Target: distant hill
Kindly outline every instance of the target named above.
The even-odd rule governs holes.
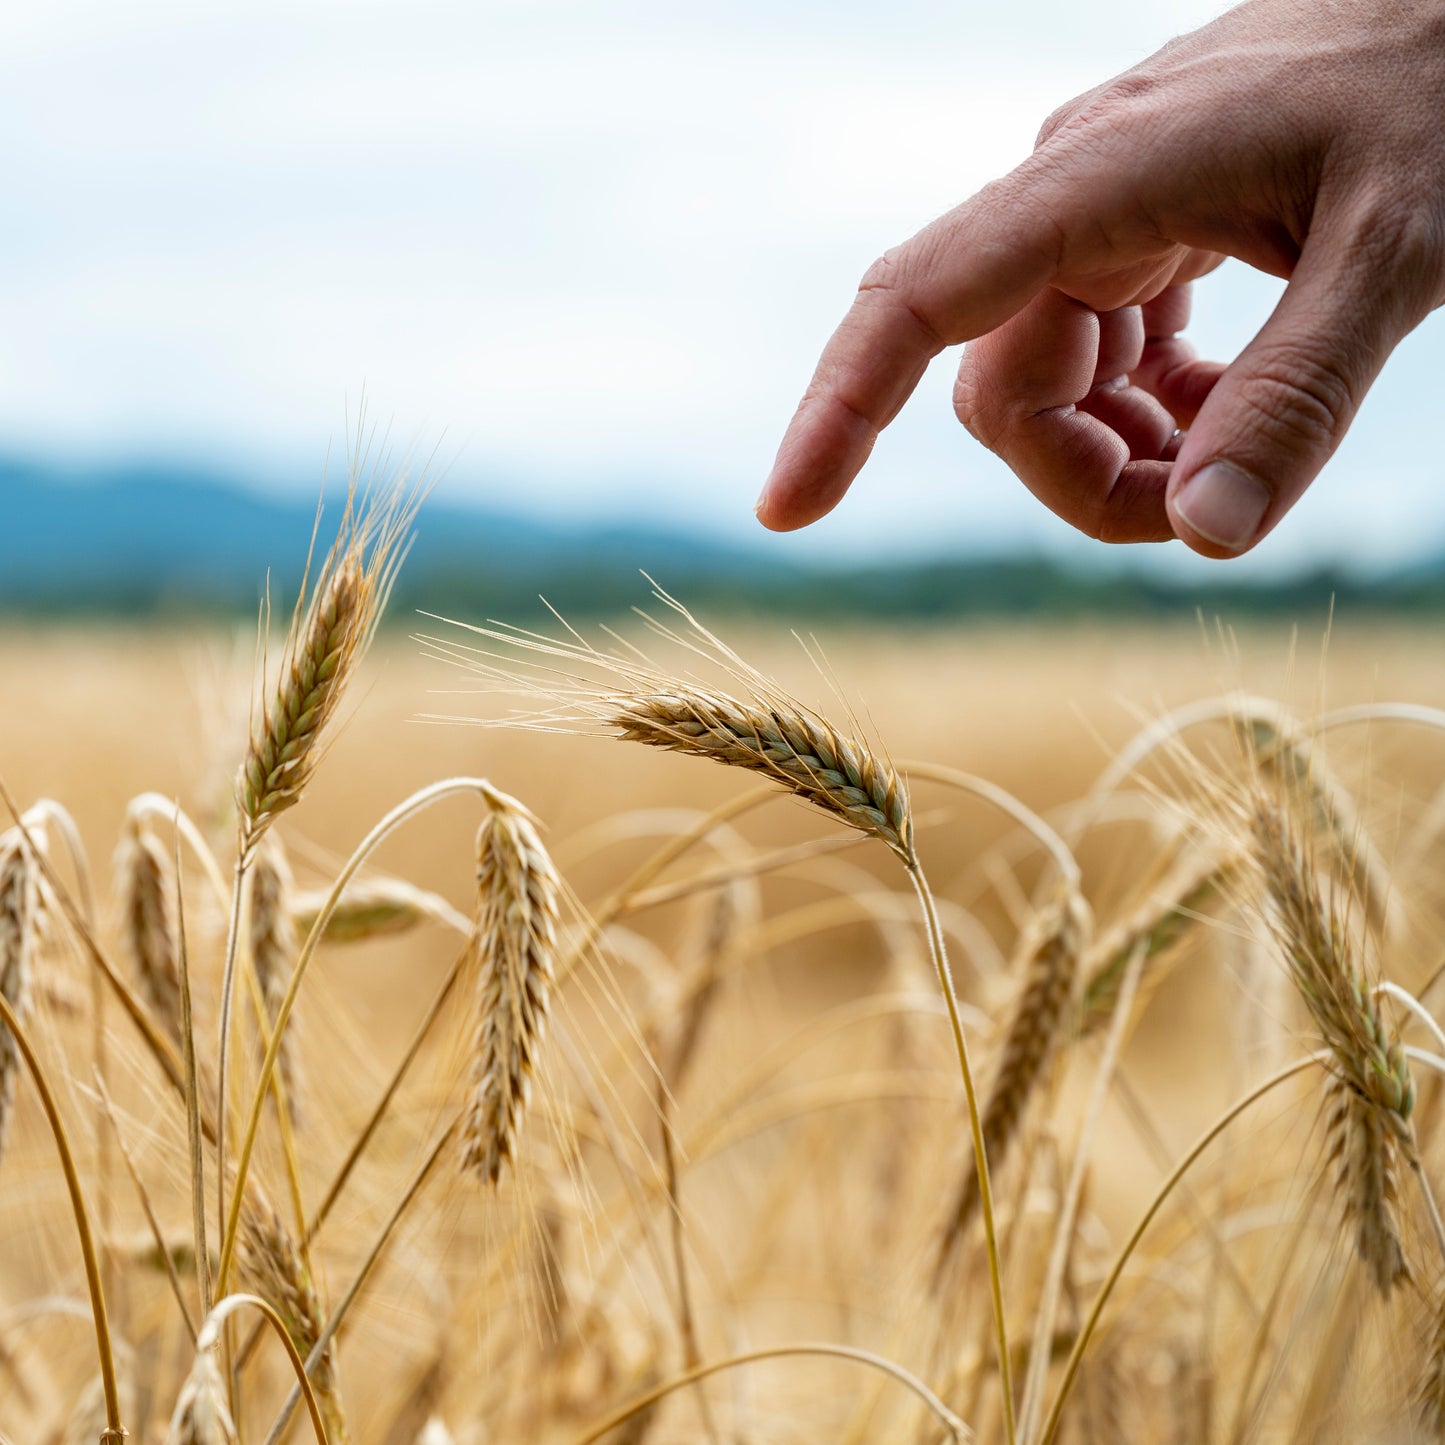
[[[1129,571],[1080,571],[1034,557],[951,557],[875,566],[804,567],[744,546],[685,532],[626,525],[601,528],[530,516],[428,502],[396,595],[391,617],[400,623],[419,607],[464,618],[535,616],[539,593],[569,615],[615,614],[646,596],[638,570],[646,570],[714,613],[765,610],[802,626],[830,618],[946,620],[962,616],[1111,616],[1142,619],[1194,611],[1321,615],[1333,596],[1353,617],[1370,611],[1445,613],[1445,559],[1390,578],[1362,579],[1324,571],[1282,584],[1221,581],[1206,588],[1176,586]],[[194,617],[252,611],[270,568],[274,596],[289,600],[299,578],[315,508],[307,498],[251,492],[226,477],[197,470],[139,466],[66,473],[35,462],[0,458],[0,613],[28,616]]]

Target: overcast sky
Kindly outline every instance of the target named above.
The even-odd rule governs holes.
[[[362,387],[398,437],[428,445],[444,433],[448,495],[588,516],[645,515],[751,535],[754,496],[818,350],[871,258],[1026,155],[1040,120],[1055,106],[1223,9],[1209,0],[1034,0],[1026,6],[916,0],[715,0],[707,5],[589,0],[415,0],[141,4],[120,0],[9,0],[0,15],[0,449],[85,458],[153,456],[211,461],[264,484],[313,488],[325,450]],[[845,504],[809,536],[772,544],[807,552],[948,545],[1072,547],[1072,537],[954,424],[948,399],[954,357],[943,357]],[[1408,557],[1445,542],[1445,491],[1420,418],[1437,412],[1445,333],[1437,319],[1417,332],[1387,369],[1339,459],[1254,565],[1278,568],[1312,556]],[[1200,286],[1195,336],[1213,354],[1232,354],[1265,316],[1278,284],[1231,267]]]

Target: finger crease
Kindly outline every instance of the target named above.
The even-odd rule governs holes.
[[[934,349],[935,354],[945,349],[948,344],[926,317],[894,287],[883,285],[875,285],[859,288],[867,291],[885,295],[891,299],[892,303],[904,311],[924,334]]]

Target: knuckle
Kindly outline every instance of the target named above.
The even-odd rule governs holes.
[[[910,317],[935,351],[941,351],[948,344],[939,323],[933,318],[915,294],[911,275],[920,243],[916,240],[909,246],[892,248],[872,263],[861,278],[858,287],[859,297],[877,296],[882,301],[896,307]]]
[[[961,366],[953,388],[953,407],[956,418],[975,440],[991,451],[996,451],[1000,433],[997,423],[985,401],[985,392],[975,366],[970,364],[965,353],[965,360]]]
[[[1048,115],[1037,133],[1034,148],[1037,149],[1043,146],[1080,114],[1087,105],[1092,93],[1086,92],[1058,107]]]
[[[859,281],[857,289],[861,292],[892,289],[897,285],[899,260],[902,247],[895,247],[885,252],[870,264]]]
[[[1445,288],[1445,219],[1432,206],[1421,206],[1399,196],[1392,188],[1392,193],[1371,198],[1355,218],[1356,247],[1361,253],[1361,261],[1373,274],[1391,276],[1407,303],[1422,314],[1440,302]],[[1406,195],[1419,195],[1413,189]]]
[[[1039,131],[1035,145],[1035,150],[1068,134],[1080,136],[1103,129],[1109,131],[1152,123],[1155,117],[1154,101],[1160,89],[1160,80],[1143,68],[1127,72],[1111,81],[1076,97],[1050,114]]]

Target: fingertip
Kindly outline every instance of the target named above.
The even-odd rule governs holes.
[[[807,400],[800,406],[783,440],[754,511],[760,523],[769,530],[783,532],[796,530],[816,522],[832,510],[842,499],[871,452],[877,432],[865,419],[833,398],[821,397]]]
[[[1274,496],[1263,481],[1231,461],[1215,460],[1203,464],[1169,487],[1166,502],[1169,519],[1176,535],[1194,551],[1216,560],[1239,556],[1252,549],[1263,534]]]

